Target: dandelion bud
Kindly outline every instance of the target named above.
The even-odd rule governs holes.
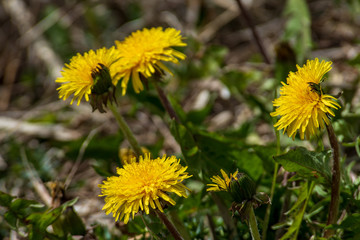
[[[229,187],[229,191],[233,198],[236,203],[240,203],[244,201],[251,200],[256,193],[256,186],[253,180],[244,173],[237,173],[236,178],[232,178],[230,181]]]

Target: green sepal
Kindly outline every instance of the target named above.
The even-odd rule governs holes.
[[[236,203],[241,203],[245,201],[251,200],[256,193],[256,186],[254,181],[244,173],[239,173],[234,177],[236,178],[231,179],[229,186],[229,191],[233,198]]]
[[[92,71],[91,75],[93,80],[93,84],[91,89],[90,102],[94,112],[97,108],[101,113],[107,112],[103,109],[105,105],[105,108],[110,100],[110,103],[115,102],[116,104],[116,92],[115,94],[116,87],[113,85],[112,80],[109,69],[104,65],[100,63],[99,63],[98,67],[97,67]]]

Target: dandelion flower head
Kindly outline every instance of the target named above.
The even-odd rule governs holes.
[[[169,62],[178,63],[178,59],[184,60],[186,56],[182,53],[172,48],[173,47],[181,47],[187,45],[182,41],[183,37],[180,35],[180,31],[173,28],[162,29],[162,27],[148,29],[146,28],[134,32],[123,41],[122,42],[118,41],[115,42],[119,53],[120,60],[117,64],[121,66],[122,70],[120,76],[122,80],[121,84],[123,96],[125,94],[129,80],[131,77],[134,90],[137,94],[144,89],[143,85],[140,77],[150,78],[156,71],[161,72],[163,71],[172,74],[171,71],[161,62]]]
[[[220,176],[213,176],[211,179],[213,183],[211,184],[207,184],[208,187],[207,191],[228,191],[230,183],[232,179],[237,180],[238,180],[237,177],[238,171],[237,171],[229,176],[227,174],[223,169],[220,170],[223,177],[222,179]]]
[[[274,100],[273,104],[276,109],[275,111],[271,113],[271,116],[280,116],[280,118],[274,126],[279,130],[283,129],[289,137],[295,138],[297,131],[299,131],[301,140],[306,136],[307,139],[316,134],[319,128],[324,129],[324,127],[330,123],[330,117],[335,115],[332,109],[337,109],[341,106],[336,102],[336,98],[330,95],[323,94],[320,84],[325,74],[330,71],[332,62],[320,61],[316,58],[315,60],[308,60],[306,64],[302,67],[297,66],[298,72],[290,72],[287,79],[287,83],[282,82],[283,85],[280,89],[280,97]]]
[[[59,98],[65,100],[73,94],[73,97],[70,104],[77,100],[77,105],[79,105],[82,98],[85,97],[85,101],[89,101],[89,97],[95,84],[94,79],[94,73],[95,73],[103,68],[105,68],[109,71],[112,82],[114,86],[117,82],[115,78],[117,71],[116,67],[113,63],[118,60],[115,47],[108,49],[104,47],[95,51],[91,50],[87,52],[82,55],[79,53],[75,56],[71,58],[70,63],[65,65],[62,72],[61,71],[62,77],[56,78],[56,82],[63,84],[59,87],[57,89],[59,93]]]
[[[134,157],[131,163],[126,164],[121,168],[117,169],[118,176],[113,176],[108,178],[99,185],[101,189],[101,196],[105,196],[105,204],[103,208],[107,214],[112,213],[115,221],[124,219],[125,224],[129,221],[130,215],[133,219],[135,214],[141,210],[149,215],[150,208],[159,210],[163,212],[162,204],[165,202],[175,205],[176,203],[173,199],[169,197],[168,193],[174,193],[181,197],[188,197],[186,190],[190,190],[181,182],[190,177],[186,171],[187,167],[181,166],[179,161],[175,156],[167,157],[165,155],[161,158],[151,159],[149,154],[146,154],[144,158],[141,156],[138,163]]]

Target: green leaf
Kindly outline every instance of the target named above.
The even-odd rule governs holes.
[[[18,198],[13,201],[12,201],[10,205],[10,209],[15,212],[21,212],[26,208],[32,205],[38,205],[39,203],[33,200],[30,200]]]
[[[37,227],[36,228],[40,230],[41,231],[45,231],[47,227],[53,223],[61,214],[61,209],[57,208],[51,211],[48,211],[44,213],[34,213],[27,217],[27,220]]]
[[[331,172],[329,162],[331,151],[315,152],[309,151],[303,147],[298,147],[298,148],[291,150],[284,154],[274,157],[274,160],[283,166],[287,171],[292,172],[296,172],[301,176],[307,179],[311,179],[315,181],[325,182],[326,183],[331,184]]]
[[[31,225],[29,233],[29,238],[33,240],[44,239],[44,236],[48,234],[46,231],[47,227],[59,221],[59,219],[64,219],[66,220],[71,219],[67,223],[67,225],[61,225],[62,233],[63,231],[68,232],[74,235],[78,235],[85,234],[85,228],[83,225],[82,221],[79,217],[75,217],[69,218],[69,213],[73,212],[72,206],[77,202],[78,198],[74,199],[66,202],[60,206],[54,209],[51,209],[47,211],[38,213],[33,213],[27,217],[26,221],[27,220]],[[54,232],[59,236],[64,236],[57,231],[57,229],[53,225]],[[72,229],[77,229],[78,226],[80,226],[82,231],[75,231]]]
[[[42,216],[44,209],[44,205],[32,200],[17,198],[11,196],[5,193],[1,192],[0,194],[1,204],[9,210],[4,215],[5,219],[12,228],[17,229],[19,225],[22,226],[27,225],[29,233],[29,239],[44,239],[45,230],[48,225],[44,228],[40,229],[38,225],[34,224],[35,220],[40,218]],[[34,232],[35,230],[36,234]]]
[[[189,166],[193,166],[194,167],[198,166],[196,162],[192,161],[192,160],[198,153],[198,147],[195,142],[191,132],[183,125],[179,124],[174,120],[173,120],[170,126],[170,129],[173,135],[177,141],[180,145],[183,154],[185,158],[188,162]]]
[[[18,198],[14,200],[13,200],[10,205],[9,211],[15,213],[18,218],[24,218],[28,217],[31,213],[39,211],[38,209],[43,207],[44,205],[38,203],[38,202],[31,200],[30,200]]]
[[[74,205],[75,205],[79,198],[77,197],[64,203],[60,206],[58,207],[61,208],[63,210],[64,210],[68,207],[70,207]]]
[[[0,192],[0,206],[7,207],[7,208],[10,207],[11,202],[15,197],[12,196],[8,194],[1,191]]]
[[[264,161],[256,154],[250,149],[249,150],[246,146],[242,149],[232,149],[229,153],[229,157],[233,157],[234,161],[235,161],[236,167],[240,172],[244,172],[248,174],[254,181],[258,181],[258,180],[264,172],[264,168],[263,165]]]
[[[4,215],[4,217],[5,219],[12,228],[15,229],[17,228],[17,216],[12,212],[6,212]]]
[[[335,225],[334,224],[335,228],[340,228],[350,230],[357,232],[360,232],[360,227],[359,229],[360,223],[360,213],[355,213],[350,215],[339,225]]]
[[[56,221],[56,220],[61,214],[61,209],[58,208],[48,212],[42,213],[34,213],[30,215],[26,220],[30,222],[31,226],[29,229],[29,239],[33,240],[44,239],[46,232],[46,228]]]
[[[194,139],[199,149],[199,158],[198,160],[202,170],[203,170],[209,174],[218,174],[220,169],[224,169],[228,172],[235,172],[239,165],[244,166],[239,162],[246,161],[247,163],[247,158],[242,156],[241,152],[244,150],[246,152],[243,148],[244,144],[240,141],[235,139],[227,138],[221,135],[216,133],[212,133],[195,129],[192,129],[193,133]],[[251,177],[253,177],[250,173]]]
[[[68,207],[70,208],[67,208],[61,217],[61,224],[62,230],[66,232],[66,233],[70,233],[72,235],[85,235],[86,233],[85,225],[84,224],[80,217],[77,214],[72,207]]]
[[[190,170],[195,169],[201,170],[210,175],[215,175],[219,174],[219,170],[223,169],[228,172],[235,172],[237,168],[241,172],[247,173],[256,182],[263,173],[263,161],[254,153],[252,149],[247,146],[240,140],[226,137],[216,133],[211,133],[197,129],[191,125],[187,128],[184,126],[173,121],[171,125],[171,132],[181,147],[185,160],[186,160]]]
[[[74,199],[66,202],[53,211],[60,212],[59,218],[57,218],[55,222],[52,223],[53,228],[55,233],[60,236],[65,236],[69,233],[73,235],[85,235],[86,231],[84,223],[74,210],[72,206],[77,202],[78,198]]]
[[[272,174],[269,170],[274,169],[274,161],[273,156],[275,156],[277,152],[276,146],[254,146],[253,149],[256,155],[262,160],[262,164],[264,168],[264,169],[268,169],[267,173]]]
[[[354,213],[350,215],[339,225],[338,224],[330,225],[330,228],[335,229],[341,229],[344,231],[343,238],[344,239],[359,239],[360,235],[360,227],[359,229],[360,223],[360,213]]]

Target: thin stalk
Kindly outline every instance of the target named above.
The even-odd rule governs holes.
[[[259,49],[259,50],[263,57],[265,62],[268,64],[271,64],[270,58],[268,56],[267,52],[266,52],[262,42],[250,17],[246,9],[242,3],[241,0],[236,0],[237,3],[240,10],[246,21],[248,26],[250,27],[252,34]]]
[[[340,174],[339,149],[339,145],[333,128],[331,124],[330,124],[326,126],[330,143],[331,146],[333,150],[333,160],[332,175],[331,194],[331,198],[328,217],[327,225],[333,224],[336,223],[337,218],[339,209],[340,187]],[[324,233],[324,238],[328,238],[334,235],[335,231],[331,229],[327,229]]]
[[[262,239],[265,240],[266,238],[268,226],[270,218],[271,208],[271,204],[268,204],[266,209],[265,218],[264,216],[263,231]],[[272,202],[274,194],[276,182],[276,180],[279,164],[276,162],[275,164],[273,176],[271,190],[270,194],[270,198],[271,202]]]
[[[183,238],[173,224],[172,224],[164,213],[157,209],[155,211],[158,216],[167,228],[174,238],[176,240],[184,240]]]
[[[263,225],[262,239],[265,240],[267,236],[267,231],[270,218],[271,210],[271,204],[268,204],[266,210]],[[272,202],[274,194],[276,184],[276,180],[278,171],[279,165],[276,161],[275,163],[273,175],[271,188],[270,195],[270,201]],[[280,135],[279,131],[274,128],[275,129],[276,141],[276,151],[277,155],[279,155],[281,152],[280,141]],[[274,91],[275,99],[277,96],[277,90]],[[273,118],[273,124],[277,123],[276,122],[276,118]]]
[[[157,83],[157,79],[152,79],[152,81],[156,89],[159,96],[161,102],[165,109],[168,113],[171,119],[175,119],[177,123],[181,123],[180,119],[177,115],[175,111],[170,103],[163,90],[159,87]]]
[[[252,204],[250,203],[251,206],[250,207],[248,214],[249,220],[248,218],[248,223],[252,237],[253,240],[261,240],[260,234],[258,230],[256,218]]]
[[[143,153],[140,146],[134,136],[132,132],[124,119],[120,113],[119,113],[118,109],[115,105],[111,104],[109,104],[109,108],[112,112],[116,119],[120,129],[130,144],[137,158],[142,155],[143,155]]]

